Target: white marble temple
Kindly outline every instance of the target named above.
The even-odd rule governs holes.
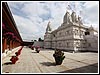
[[[97,34],[98,34],[97,30],[95,29],[91,26],[92,27],[87,27],[83,24],[80,16],[77,17],[75,12],[73,11],[71,15],[70,15],[68,11],[67,11],[65,15],[64,14],[63,23],[55,30],[53,32],[50,26],[50,22],[49,21],[46,29],[46,32],[44,36],[44,48],[60,49],[65,50],[80,51],[89,51],[87,50],[92,51],[98,51],[98,38]]]

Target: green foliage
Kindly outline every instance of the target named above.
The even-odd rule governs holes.
[[[54,54],[52,55],[56,58],[55,59],[60,61],[64,60],[65,56],[64,57],[64,52],[60,50],[56,50]]]
[[[43,41],[40,37],[38,40],[39,41]]]

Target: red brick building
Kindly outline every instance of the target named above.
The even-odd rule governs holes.
[[[6,51],[4,50],[10,50],[21,45],[23,42],[21,37],[19,33],[15,22],[12,15],[8,5],[7,2],[2,2],[2,53]]]

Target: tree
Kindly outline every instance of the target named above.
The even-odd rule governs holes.
[[[34,41],[32,40],[31,40],[32,42]]]
[[[39,41],[43,41],[40,37],[38,40]]]
[[[38,40],[33,40],[36,41]]]

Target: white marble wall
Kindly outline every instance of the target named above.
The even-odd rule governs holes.
[[[98,45],[97,42],[98,44],[97,40],[98,42],[97,38],[96,38],[89,36],[89,38],[86,36],[85,38],[84,35],[85,37],[86,27],[81,26],[80,28],[80,25],[77,23],[72,23],[66,24],[68,23],[62,23],[62,25],[57,28],[59,29],[56,29],[56,31],[46,34],[45,33],[44,40],[44,47],[47,48],[54,48],[68,50],[76,50],[74,51],[81,50],[89,50],[96,49],[97,51],[97,47]],[[96,33],[92,31],[91,30],[90,35],[94,35]],[[88,47],[88,44],[90,43],[92,47]],[[92,41],[95,40],[97,41]]]
[[[51,46],[50,42],[44,42],[44,48],[51,48]]]
[[[34,46],[44,47],[44,42],[40,41],[36,41],[35,43],[34,41]]]
[[[87,40],[87,48],[86,49],[90,51],[98,51],[98,37],[94,35],[87,35],[83,37]]]

